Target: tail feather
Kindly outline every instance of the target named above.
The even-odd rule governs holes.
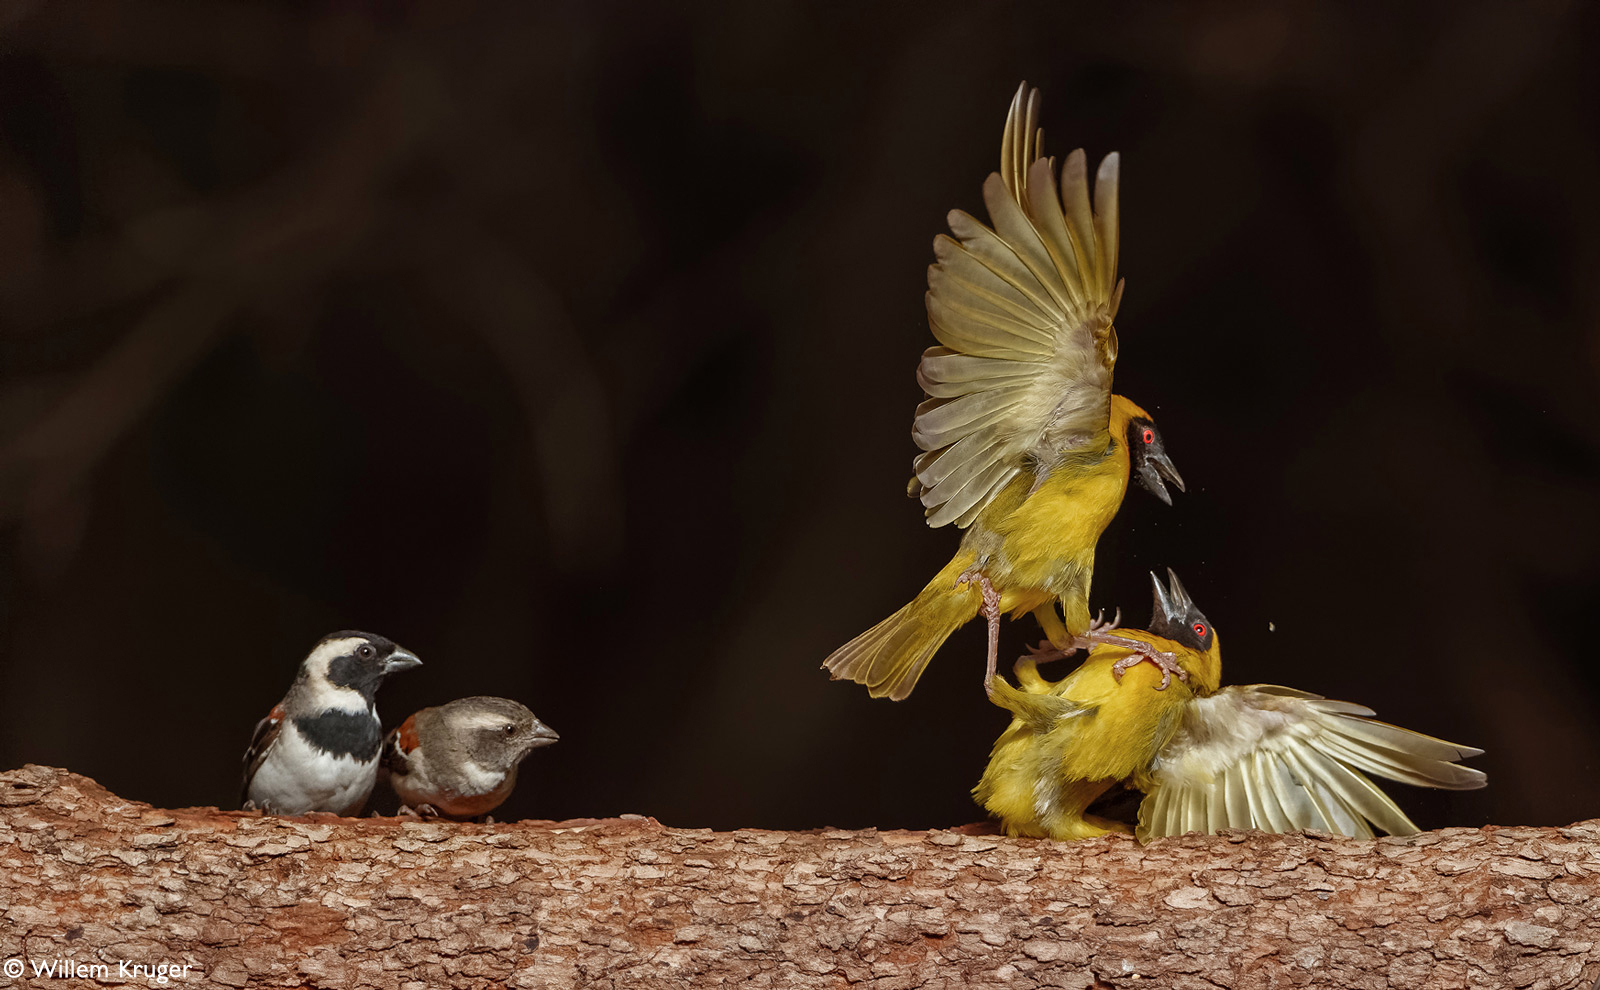
[[[978,614],[982,594],[970,586],[957,587],[942,571],[913,601],[833,652],[823,664],[834,679],[846,679],[865,685],[872,697],[886,697],[898,701],[908,697],[930,660],[950,634]]]

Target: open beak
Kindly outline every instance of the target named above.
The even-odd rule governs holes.
[[[1181,477],[1165,452],[1144,454],[1139,466],[1138,476],[1142,485],[1169,506],[1173,501],[1162,480],[1169,481],[1181,492],[1186,490]]]
[[[1187,626],[1187,614],[1193,603],[1173,571],[1168,568],[1169,586],[1164,586],[1156,574],[1151,572],[1154,597],[1150,631],[1168,639],[1173,639]]]
[[[422,661],[412,653],[400,648],[396,648],[385,661],[384,668],[385,675],[415,668],[421,665]]]

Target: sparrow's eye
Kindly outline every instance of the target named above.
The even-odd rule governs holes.
[[[363,659],[372,659],[375,655],[375,649],[370,645],[361,645],[357,651],[357,655]]]
[[[1147,428],[1143,430],[1142,439],[1145,444],[1150,444],[1154,442],[1155,435],[1152,429]]]
[[[516,726],[513,724],[506,724],[503,729],[504,733],[509,736],[514,734],[516,730]]]
[[[1207,630],[1205,623],[1201,622],[1195,622],[1192,627],[1197,636],[1203,639],[1206,636]]]

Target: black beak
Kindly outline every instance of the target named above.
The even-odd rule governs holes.
[[[1155,573],[1151,572],[1152,585],[1154,594],[1150,631],[1168,639],[1174,639],[1187,625],[1187,614],[1193,603],[1170,567],[1168,571],[1170,588],[1164,587]]]
[[[1165,452],[1146,453],[1141,457],[1138,469],[1138,479],[1145,488],[1168,505],[1172,505],[1172,499],[1164,484],[1163,479],[1171,482],[1181,492],[1186,490],[1180,475]]]
[[[386,659],[383,670],[385,675],[415,668],[421,665],[422,661],[413,654],[403,649],[397,647]]]

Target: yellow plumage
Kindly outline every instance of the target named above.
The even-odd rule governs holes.
[[[1088,605],[1096,541],[1118,511],[1131,476],[1169,502],[1163,479],[1183,487],[1148,413],[1110,389],[1119,344],[1113,321],[1123,286],[1116,273],[1118,159],[1114,153],[1101,162],[1092,190],[1082,150],[1071,153],[1057,176],[1054,160],[1040,157],[1036,91],[1018,90],[1003,135],[1000,171],[990,176],[983,191],[993,228],[958,210],[949,215],[953,237],[937,237],[927,300],[930,327],[940,344],[924,353],[917,376],[929,398],[917,410],[912,436],[924,452],[915,459],[911,493],[922,498],[930,526],[953,524],[966,530],[958,553],[910,604],[830,655],[824,665],[835,677],[863,683],[875,697],[905,698],[933,654],[953,630],[983,611],[990,620],[991,669],[999,614],[1036,614],[1052,644],[1065,651],[1085,644],[1091,627]]]
[[[1452,762],[1481,752],[1380,722],[1366,708],[1268,684],[1220,689],[1220,652],[1215,631],[1172,574],[1169,592],[1156,580],[1156,614],[1151,631],[1120,630],[1118,635],[1176,655],[1188,678],[1162,687],[1163,674],[1154,664],[1138,663],[1117,680],[1115,668],[1131,651],[1098,645],[1083,664],[1059,682],[1041,678],[1032,659],[1018,661],[1016,689],[996,676],[990,700],[1013,713],[1013,721],[996,743],[974,796],[1011,834],[1065,840],[1130,830],[1126,825],[1086,814],[1087,807],[1109,788],[1124,781],[1145,792],[1137,832],[1141,840],[1191,831],[1243,828],[1283,831],[1312,828],[1368,838],[1373,834],[1368,822],[1392,834],[1412,834],[1417,828],[1365,773],[1425,786],[1465,790],[1485,785],[1484,774]]]
[[[1220,667],[1214,636],[1211,651],[1196,651],[1149,632],[1124,629],[1118,635],[1146,643],[1154,649],[1178,653],[1190,680],[1175,680],[1161,691],[1162,671],[1144,662],[1129,669],[1119,682],[1112,672],[1116,663],[1132,654],[1125,648],[1097,645],[1083,664],[1057,683],[1042,679],[1031,660],[1018,661],[1019,691],[997,676],[991,698],[1016,716],[992,749],[990,761],[974,794],[979,803],[1000,819],[1008,834],[1059,839],[1086,838],[1112,831],[1129,831],[1128,826],[1084,814],[1087,807],[1109,788],[1145,769],[1178,730],[1183,711],[1197,691],[1215,690]]]

